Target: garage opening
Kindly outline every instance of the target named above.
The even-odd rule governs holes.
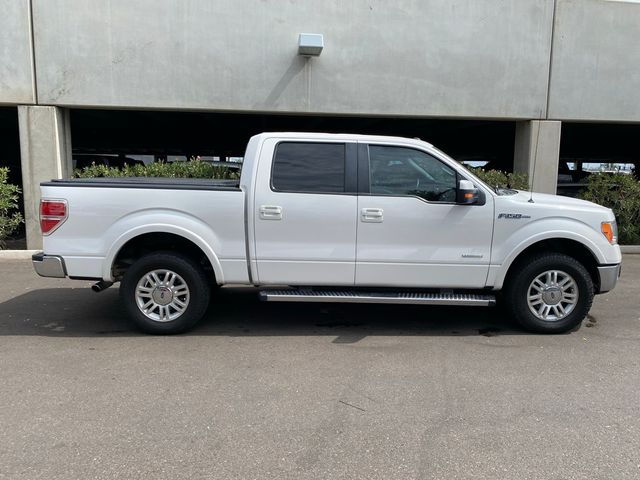
[[[296,131],[392,135],[420,138],[435,145],[455,158],[475,166],[489,166],[512,172],[515,129],[515,122],[376,117],[221,113],[76,109],[71,111],[73,155],[76,166],[84,166],[92,162],[117,164],[125,161],[148,162],[161,160],[168,161],[184,160],[193,157],[214,161],[241,161],[248,139],[254,134],[271,131]]]
[[[640,139],[640,124],[615,124],[577,123],[563,122],[562,126],[558,180],[558,194],[574,196],[586,187],[590,175],[601,172],[605,172],[639,176],[640,172],[640,155],[638,151],[638,139]]]
[[[7,167],[10,169],[9,182],[18,185],[22,185],[20,151],[17,107],[0,107],[0,167]]]
[[[0,107],[0,167],[9,167],[9,175],[8,182],[22,187],[22,180],[19,136],[18,121],[18,115],[16,107]],[[24,225],[21,225],[17,231],[6,240],[6,248],[11,249],[16,249],[25,248],[25,232]],[[23,197],[21,194],[18,202],[21,214],[24,216],[24,206]]]

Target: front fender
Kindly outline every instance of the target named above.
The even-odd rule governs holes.
[[[500,232],[496,232],[491,264],[487,285],[497,289],[502,288],[506,276],[509,269],[518,256],[529,247],[543,240],[564,239],[576,241],[586,247],[593,255],[598,264],[615,263],[615,253],[607,251],[614,248],[607,242],[605,238],[588,225],[582,222],[564,217],[556,217],[534,221],[515,231],[505,238],[499,238]]]
[[[221,265],[215,251],[220,242],[214,231],[202,221],[183,212],[167,210],[152,210],[154,211],[136,212],[132,213],[120,219],[109,228],[103,237],[110,246],[103,263],[102,272],[103,279],[113,282],[112,267],[118,253],[127,242],[141,235],[151,233],[170,233],[183,237],[198,246],[206,256],[211,264],[218,284],[224,283],[224,277]]]

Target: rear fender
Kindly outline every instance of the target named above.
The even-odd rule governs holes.
[[[219,260],[214,248],[219,244],[219,240],[211,228],[199,219],[187,215],[183,212],[153,211],[141,216],[139,212],[124,217],[109,228],[105,235],[105,239],[110,239],[107,244],[111,245],[103,262],[102,278],[109,281],[113,281],[112,270],[113,264],[118,253],[127,242],[141,235],[151,233],[170,233],[184,238],[190,241],[200,248],[211,264],[218,284],[224,283],[224,274]]]

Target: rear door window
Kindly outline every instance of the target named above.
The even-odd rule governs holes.
[[[272,179],[271,183],[273,191],[305,193],[345,193],[345,144],[335,143],[281,142],[276,147],[272,169]]]

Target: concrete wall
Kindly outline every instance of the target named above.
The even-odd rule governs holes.
[[[538,118],[545,107],[553,7],[553,0],[327,0],[312,2],[293,2],[289,0],[116,0],[93,2],[82,0],[33,0],[39,99],[45,104],[271,111],[520,118]],[[326,48],[319,58],[307,61],[297,56],[297,35],[301,32],[324,33]]]
[[[640,6],[639,2],[594,0],[558,0],[557,6],[551,81],[549,117],[566,120],[640,121]]]
[[[29,12],[29,0],[0,0],[0,104],[35,103],[32,69],[30,21]]]
[[[640,122],[640,3],[636,1],[591,0],[327,0],[312,2],[285,0],[23,0],[0,0],[0,104],[30,104],[36,102],[46,105],[391,115],[517,119],[542,119]],[[308,61],[296,55],[296,39],[299,32],[317,32],[325,34],[325,50],[320,57]],[[31,60],[30,1],[33,12],[36,63]],[[36,79],[38,98],[34,97],[34,72]]]

